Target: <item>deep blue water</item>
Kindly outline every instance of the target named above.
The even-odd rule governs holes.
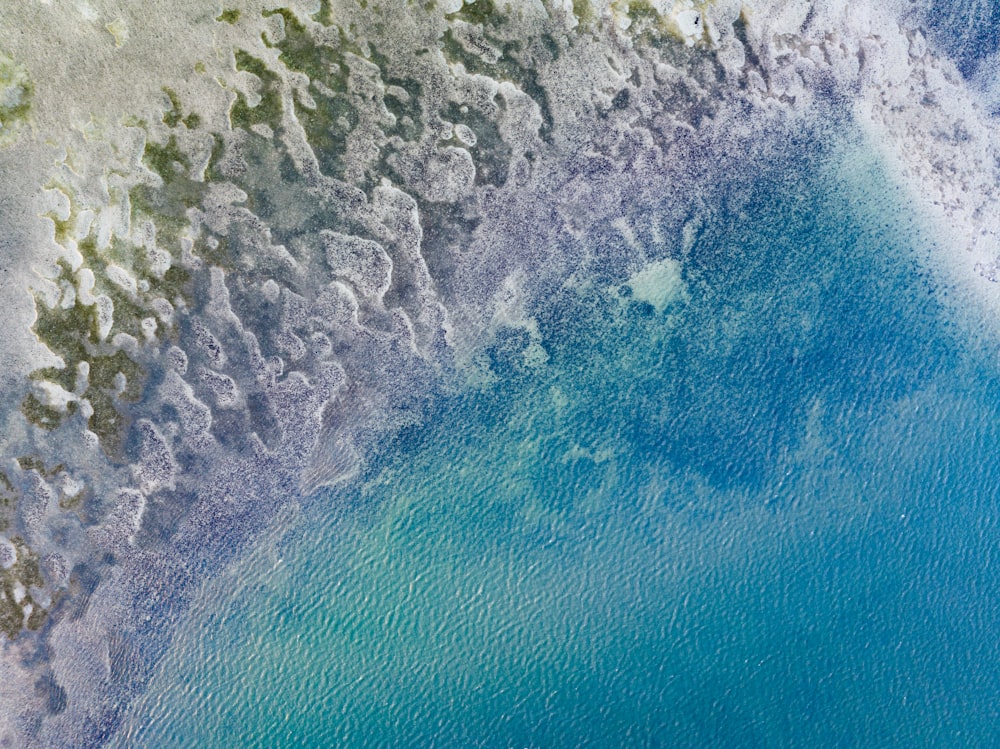
[[[959,339],[942,292],[915,262],[922,234],[869,153],[846,148],[790,171],[775,167],[716,202],[690,252],[666,248],[680,262],[686,291],[660,313],[617,284],[568,284],[534,310],[549,362],[534,367],[524,359],[525,333],[505,330],[487,353],[498,382],[438,403],[424,425],[406,432],[360,484],[310,502],[295,528],[210,586],[130,721],[127,745],[157,747],[297,746],[577,747],[1000,746],[1000,578],[997,571],[1000,404],[996,363],[977,343]]]
[[[955,62],[962,74],[967,77],[974,73],[983,60],[994,54],[1000,46],[1000,5],[994,0],[967,0],[960,2],[952,0],[941,2],[928,3],[926,12],[921,19],[920,26],[928,31],[933,42]]]

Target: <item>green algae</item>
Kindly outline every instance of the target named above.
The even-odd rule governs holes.
[[[39,606],[32,600],[32,610],[28,616],[25,626],[29,631],[38,631],[44,623],[48,615],[47,611]]]
[[[355,57],[373,65],[373,82],[382,92],[378,102],[384,109],[378,124],[378,146],[382,158],[376,162],[383,167],[385,156],[394,149],[394,135],[407,143],[419,141],[425,130],[425,113],[422,108],[423,84],[414,77],[390,75],[390,59],[371,44],[363,50],[343,28],[335,27],[335,41],[319,41],[291,10],[280,9],[263,14],[283,16],[285,37],[276,43],[264,42],[279,51],[279,59],[288,70],[308,76],[311,102],[307,104],[297,92],[293,100],[296,114],[324,174],[343,179],[347,168],[345,158],[349,145],[349,138],[361,122],[362,112],[371,103],[359,100],[360,93],[352,88],[350,58]],[[364,175],[356,175],[362,189],[370,189],[378,180],[367,168]]]
[[[88,420],[88,429],[97,435],[105,452],[110,456],[114,456],[118,454],[123,444],[126,429],[131,422],[124,412],[119,410],[112,393],[109,389],[99,388],[91,388],[88,392],[88,399],[93,409],[93,413]]]
[[[22,403],[21,408],[22,413],[28,422],[47,430],[54,429],[61,425],[64,419],[69,412],[69,404],[66,413],[43,403],[33,394],[29,394]]]
[[[504,19],[503,15],[498,11],[493,0],[473,0],[473,2],[467,2],[456,12],[445,16],[449,20],[458,19],[469,23],[483,26],[498,25],[502,23]]]
[[[332,6],[330,0],[320,0],[319,9],[312,17],[315,22],[324,25],[331,25],[333,21],[333,15]]]
[[[109,355],[88,355],[85,349],[81,355],[67,360],[67,366],[63,368],[48,368],[37,370],[31,374],[32,379],[53,381],[69,391],[73,389],[70,377],[75,381],[78,363],[85,361],[89,364],[89,384],[84,394],[94,411],[88,420],[88,428],[97,435],[109,456],[116,455],[124,439],[124,429],[129,422],[121,403],[139,401],[147,378],[146,370],[121,350]],[[28,422],[47,430],[52,430],[61,425],[64,419],[77,411],[77,402],[69,401],[65,412],[43,403],[32,392],[22,401],[21,410]],[[118,374],[124,378],[124,387],[117,393]],[[52,341],[39,334],[40,338],[52,348]]]
[[[186,155],[178,146],[176,136],[171,135],[166,144],[159,144],[152,141],[146,143],[142,159],[143,163],[152,171],[159,175],[164,181],[170,180],[190,169],[190,162]]]
[[[162,120],[168,127],[175,128],[182,122],[188,129],[196,129],[200,124],[200,118],[196,113],[192,113],[185,116],[182,109],[179,98],[174,90],[164,87],[162,90],[167,96],[171,104],[171,108],[164,112]]]
[[[279,59],[291,70],[304,73],[311,79],[321,81],[335,90],[346,92],[346,81],[347,71],[342,50],[325,44],[317,44],[314,38],[291,10],[283,8],[270,11],[264,11],[263,15],[267,17],[278,15],[284,19],[284,38],[276,43],[271,43],[265,38],[264,43],[280,50]],[[340,75],[331,75],[332,70],[339,70]]]
[[[62,367],[39,368],[28,376],[35,381],[48,380],[73,393],[81,362],[89,364],[88,385],[79,397],[86,397],[93,410],[87,425],[97,435],[109,457],[119,453],[130,420],[123,403],[139,401],[148,375],[142,366],[122,351],[102,353],[96,305],[84,305],[77,296],[69,306],[58,304],[51,307],[36,293],[36,320],[32,328],[39,340],[64,361]],[[160,297],[175,301],[189,297],[190,273],[172,263],[166,272],[154,273],[144,249],[115,236],[105,250],[98,248],[96,238],[90,234],[77,242],[77,249],[94,277],[93,296],[103,295],[111,300],[114,312],[109,337],[124,332],[143,343],[142,319],[153,316],[153,300]],[[187,225],[186,210],[199,204],[208,186],[189,177],[190,162],[172,133],[164,143],[148,140],[143,151],[143,163],[162,178],[160,188],[140,185],[128,193],[134,221],[149,217],[157,227],[158,243],[176,251]],[[27,395],[20,408],[27,421],[46,430],[58,428],[78,407],[72,400],[64,411],[46,405],[34,394]],[[166,91],[171,106],[162,118],[169,127],[189,126],[190,116],[184,117],[176,94]],[[51,215],[57,242],[68,243],[73,235],[75,212],[73,208],[65,221]],[[112,262],[136,280],[135,288],[127,289],[111,281],[107,272]],[[56,282],[76,286],[76,275],[65,261],[59,261]],[[124,388],[117,392],[118,376],[124,377]]]
[[[26,69],[4,53],[0,52],[0,146],[10,145],[16,138],[19,125],[28,118],[34,93],[34,87],[27,75]]]
[[[181,240],[189,229],[188,210],[200,206],[209,188],[207,181],[193,178],[191,160],[181,147],[176,134],[172,131],[164,143],[147,138],[142,157],[143,164],[161,178],[159,185],[139,185],[128,191],[133,221],[144,218],[151,220],[156,228],[158,244],[169,250],[173,260],[177,258]],[[149,296],[161,296],[169,300],[179,298],[188,299],[188,273],[177,268],[173,261],[167,272],[154,272],[141,249],[116,239],[113,251],[120,260],[129,264],[130,269],[150,284]],[[161,119],[172,130],[184,129],[191,130],[200,126],[200,117],[195,113],[185,114],[179,99],[174,91],[164,88],[171,105]],[[215,176],[214,171],[222,153],[222,138],[215,134],[207,169],[209,176]]]
[[[572,6],[573,12],[581,24],[586,25],[593,23],[596,19],[590,0],[572,0]]]
[[[338,94],[333,98],[317,97],[317,108],[311,111],[302,106],[300,120],[323,173],[329,176],[342,177],[345,170],[344,155],[346,151],[348,137],[358,123],[357,111],[347,96]]]
[[[505,40],[484,32],[483,37],[501,52],[497,62],[489,62],[479,55],[466,50],[450,28],[442,36],[442,51],[448,62],[461,63],[468,72],[487,76],[499,81],[509,81],[534,100],[539,107],[542,123],[539,133],[543,140],[551,142],[554,120],[547,90],[540,82],[538,71],[534,64],[526,65],[518,59],[523,56],[540,56],[540,52],[525,53],[525,43],[519,40]],[[538,40],[546,58],[555,59],[550,44],[546,44],[540,35]]]
[[[65,465],[60,463],[51,468],[46,469],[44,462],[39,458],[35,456],[22,456],[16,459],[16,461],[22,470],[33,470],[39,473],[42,477],[51,479],[65,470]]]
[[[159,188],[143,185],[134,188],[129,194],[135,216],[153,218],[158,238],[168,237],[168,244],[178,241],[189,224],[186,215],[187,209],[198,206],[207,190],[207,183],[191,180],[177,172]]]
[[[225,9],[215,20],[219,22],[223,22],[232,25],[236,24],[239,20],[241,16],[241,13],[239,9]]]
[[[8,541],[15,548],[17,559],[9,569],[0,568],[0,630],[12,641],[25,629],[38,630],[44,622],[48,613],[34,601],[30,592],[30,587],[42,587],[44,583],[37,554],[31,550],[22,537],[16,536]],[[0,532],[6,532],[12,525],[14,513],[20,500],[20,495],[13,483],[6,474],[0,471]],[[65,469],[62,463],[47,470],[40,459],[22,455],[17,461],[22,470],[35,470],[45,477],[50,478]],[[24,596],[20,601],[16,600],[15,587],[19,584],[24,590]],[[31,612],[26,615],[27,606],[31,604]]]
[[[4,472],[0,470],[0,532],[5,532],[10,526],[12,521],[13,513],[16,508],[18,498],[18,494],[13,484]]]
[[[351,100],[349,84],[349,71],[344,51],[360,52],[349,41],[343,31],[339,29],[339,42],[336,46],[319,43],[292,11],[282,8],[272,11],[264,11],[265,16],[280,15],[284,22],[284,38],[274,44],[265,39],[265,44],[279,50],[279,59],[289,70],[305,74],[310,80],[310,94],[316,106],[307,106],[297,93],[294,98],[296,114],[324,174],[339,177],[344,173],[343,155],[347,147],[347,139],[358,123],[357,109]],[[253,70],[249,70],[264,81],[272,80]],[[267,71],[267,76],[275,76],[271,71]]]
[[[36,382],[41,381],[47,381],[58,385],[67,391],[72,392],[75,387],[78,374],[74,368],[68,367],[47,367],[32,371],[29,375],[29,379]]]
[[[114,354],[94,357],[90,360],[90,374],[91,382],[106,388],[111,384],[119,373],[125,378],[126,384],[120,395],[121,399],[128,402],[138,401],[141,397],[147,374],[145,369],[133,360],[122,350],[118,350]]]
[[[86,357],[86,342],[96,343],[98,338],[98,329],[95,306],[82,304],[78,299],[68,309],[58,305],[49,308],[43,299],[35,294],[36,320],[32,328],[35,334],[55,354],[63,358],[65,366],[73,366]],[[64,265],[64,273],[60,279],[70,276]]]
[[[145,347],[142,319],[155,316],[152,304],[159,297],[174,303],[193,299],[195,281],[191,272],[177,264],[182,238],[191,238],[195,255],[226,270],[242,266],[237,239],[191,237],[188,211],[201,205],[211,181],[220,178],[217,169],[225,142],[217,135],[204,180],[192,178],[192,159],[184,149],[184,132],[201,126],[197,114],[186,113],[175,90],[164,88],[168,106],[160,117],[171,133],[147,138],[141,159],[144,166],[160,178],[155,184],[138,185],[127,192],[133,226],[147,219],[155,226],[157,245],[167,250],[173,261],[154,270],[144,248],[113,236],[109,247],[99,248],[93,235],[75,242],[83,258],[83,266],[94,273],[94,295],[105,295],[113,304],[113,325],[106,338],[112,341],[117,333],[127,333]],[[394,147],[388,140],[420,141],[425,131],[424,93],[421,82],[402,73],[392,78],[390,59],[373,48],[362,51],[340,28],[330,42],[317,40],[315,26],[285,8],[263,12],[264,17],[281,15],[285,33],[279,41],[262,40],[278,53],[279,65],[310,78],[310,98],[292,92],[291,103],[325,175],[343,178],[350,136],[366,113],[351,82],[352,72],[394,89],[381,95],[385,110],[378,114],[384,140],[375,168],[389,173],[386,158]],[[127,403],[140,401],[149,374],[123,350],[108,354],[108,344],[100,340],[96,305],[84,305],[77,299],[66,308],[58,304],[51,308],[37,297],[35,333],[65,364],[35,371],[31,379],[50,381],[88,401],[93,410],[87,423],[112,458],[121,449],[130,420]],[[546,97],[531,66],[535,56],[556,58],[559,47],[542,35],[530,42],[498,38],[507,22],[491,0],[479,0],[456,13],[452,18],[489,27],[488,39],[504,51],[500,60],[492,64],[470,54],[453,37],[450,55],[462,57],[468,70],[512,81],[541,104],[544,136],[553,124]],[[255,96],[237,92],[229,112],[232,127],[264,134],[263,125],[280,132],[285,106],[283,77],[263,60],[240,48],[235,51],[236,69],[255,77],[260,101],[251,106]],[[476,133],[477,143],[468,147],[475,163],[477,184],[501,185],[506,182],[510,150],[486,112],[449,105],[446,112],[449,120],[466,124]],[[29,422],[49,430],[58,427],[79,405],[71,400],[65,412],[46,405],[35,395],[27,397],[21,408]],[[248,189],[247,207],[272,225],[268,211],[279,211],[282,205],[268,206],[268,186]],[[72,204],[69,218],[52,217],[57,242],[72,246],[78,216]],[[131,275],[139,287],[124,288],[109,280],[107,270],[112,262]],[[457,229],[465,219],[457,209],[440,221],[441,231]],[[78,393],[79,364],[89,364],[89,383]],[[355,178],[364,190],[374,185],[371,168]],[[328,3],[311,19],[324,24],[332,19]],[[76,285],[76,274],[64,266],[57,280]],[[217,20],[233,24],[239,20],[239,12],[224,10]],[[372,63],[374,73],[360,72],[355,55]],[[157,335],[177,335],[177,329],[165,324]],[[271,141],[250,137],[262,149],[272,147]],[[324,220],[333,220],[337,209],[327,206]],[[280,184],[292,183],[281,174]]]
[[[9,540],[17,551],[17,559],[10,569],[0,569],[0,629],[10,640],[14,640],[24,629],[35,630],[40,629],[48,613],[34,601],[30,592],[30,587],[41,587],[44,583],[37,554],[33,552],[22,538],[15,537]],[[19,583],[24,589],[23,597],[18,601],[14,590]],[[26,618],[26,608],[30,605],[32,609]]]
[[[182,114],[180,102],[176,92],[169,88],[165,87],[161,90],[168,96],[171,106],[162,116],[162,121],[170,127],[176,127],[182,118]]]
[[[244,94],[238,93],[230,109],[229,115],[231,124],[234,128],[242,128],[249,131],[256,125],[264,124],[276,132],[280,127],[283,113],[283,107],[281,95],[280,76],[269,69],[263,61],[244,50],[236,49],[235,56],[237,70],[247,72],[258,78],[261,84],[260,101],[252,107]]]
[[[630,0],[628,7],[627,16],[633,24],[637,25],[642,24],[652,26],[656,26],[660,24],[661,18],[658,12],[648,0]]]
[[[176,265],[172,265],[165,272],[156,287],[166,300],[188,300],[191,296],[192,277],[189,270]]]

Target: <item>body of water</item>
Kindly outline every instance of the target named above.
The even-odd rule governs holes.
[[[438,403],[424,425],[407,431],[358,484],[307,502],[294,530],[267,543],[224,578],[211,583],[122,731],[122,746],[198,747],[565,747],[990,746],[999,742],[1000,632],[997,567],[1000,406],[997,363],[977,344],[958,338],[942,293],[917,265],[921,234],[870,153],[858,145],[778,167],[731,191],[701,220],[688,245],[670,249],[652,272],[606,286],[579,275],[533,310],[547,358],[538,357],[522,328],[504,330],[487,353],[496,380]]]

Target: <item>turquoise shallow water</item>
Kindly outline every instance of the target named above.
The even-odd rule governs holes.
[[[768,173],[718,203],[682,264],[686,291],[660,312],[621,289],[579,281],[550,296],[536,311],[548,363],[526,362],[526,335],[510,329],[488,353],[498,382],[439,403],[424,426],[408,431],[358,485],[309,503],[294,530],[210,586],[127,725],[123,746],[486,746],[987,746],[1000,741],[995,695],[1000,687],[997,549],[998,374],[992,361],[955,337],[937,291],[912,260],[920,235],[897,204],[894,190],[863,151],[849,150]]]

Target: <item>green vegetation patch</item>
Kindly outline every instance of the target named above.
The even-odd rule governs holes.
[[[19,495],[13,484],[5,473],[0,470],[0,532],[6,531],[10,526],[18,503]]]
[[[272,44],[265,39],[265,43],[279,50],[279,59],[289,70],[305,74],[310,80],[310,94],[316,103],[315,107],[307,106],[297,95],[295,101],[296,113],[324,173],[330,176],[340,177],[343,173],[342,156],[345,152],[348,136],[358,124],[357,110],[350,97],[349,70],[344,53],[350,51],[361,54],[340,29],[337,45],[319,43],[291,10],[283,9],[265,12],[264,16],[279,15],[283,18],[285,35],[281,41]]]
[[[89,365],[88,386],[84,393],[94,410],[88,422],[109,455],[118,452],[129,420],[121,403],[139,401],[146,378],[146,370],[123,351],[102,353],[96,304],[84,305],[77,296],[70,305],[57,304],[51,307],[36,294],[36,320],[32,330],[51,351],[63,359],[64,367],[45,367],[30,373],[31,380],[52,382],[73,393],[82,361]],[[105,295],[113,302],[113,324],[108,337],[125,332],[143,344],[142,319],[155,316],[153,301],[161,297],[174,303],[189,296],[190,272],[172,263],[166,271],[155,272],[145,249],[115,236],[107,249],[99,249],[92,234],[76,243],[83,260],[82,266],[94,274],[93,296]],[[169,250],[176,260],[181,236],[188,226],[186,210],[199,204],[208,186],[189,177],[190,161],[172,134],[165,143],[147,141],[142,162],[163,179],[161,187],[139,186],[129,192],[133,224],[148,218],[157,228],[157,245]],[[29,394],[22,404],[21,411],[29,422],[45,429],[56,429],[78,406],[72,401],[65,412],[45,404],[34,394]],[[66,221],[52,215],[57,240],[68,244],[76,218],[73,209]],[[163,117],[169,127],[188,126],[176,96],[167,91],[172,107]],[[56,284],[77,287],[77,275],[65,261],[59,261]],[[129,290],[111,280],[108,269],[113,264],[135,279],[135,287]],[[124,391],[117,392],[117,375],[125,377]]]
[[[28,77],[26,69],[4,53],[0,52],[0,146],[7,145],[15,140],[18,127],[28,116],[34,91],[32,84]]]
[[[268,69],[264,62],[242,49],[238,49],[235,54],[237,70],[248,72],[257,77],[261,83],[260,100],[255,106],[251,106],[243,94],[239,92],[230,109],[230,119],[232,126],[250,130],[254,125],[263,124],[276,131],[280,128],[283,110],[279,75]]]
[[[171,108],[165,112],[161,120],[170,127],[175,129],[181,122],[189,129],[196,129],[200,124],[200,117],[194,113],[184,116],[179,99],[176,93],[172,89],[164,87],[163,91],[167,96],[171,104]]]
[[[39,458],[35,456],[22,456],[16,459],[19,466],[22,470],[35,470],[43,477],[49,479],[53,478],[61,472],[65,470],[65,465],[61,463],[47,470],[43,461]]]
[[[121,427],[127,422],[113,398],[118,373],[125,377],[125,387],[119,398],[125,401],[138,401],[147,376],[143,367],[120,350],[110,354],[96,354],[97,334],[96,305],[85,306],[77,300],[68,310],[58,305],[51,309],[40,299],[36,298],[37,321],[32,329],[51,351],[63,358],[65,366],[61,368],[42,368],[31,373],[31,379],[52,381],[70,392],[74,392],[80,362],[87,362],[89,367],[89,386],[84,394],[95,411],[89,419],[89,428],[101,437],[107,452],[114,453],[121,444],[124,434],[112,434],[113,430]],[[106,280],[102,272],[108,261],[93,248],[93,244],[85,241],[79,246],[97,278],[94,293],[107,293],[113,300],[115,307],[113,331],[128,332],[141,340],[139,320],[148,313],[123,290]],[[68,415],[75,413],[78,404],[70,401],[65,412],[45,404],[33,394],[28,394],[20,409],[29,422],[45,429],[56,429]],[[64,274],[68,274],[68,267],[62,266]]]
[[[234,25],[239,21],[241,14],[240,9],[226,9],[214,20]]]
[[[42,588],[45,584],[38,556],[22,537],[16,535],[9,538],[0,537],[0,544],[3,548],[3,560],[0,566],[0,631],[12,640],[17,638],[23,630],[40,630],[49,612],[32,595],[31,588]],[[13,525],[22,496],[19,490],[4,472],[0,470],[0,533],[7,533]],[[36,471],[43,479],[50,480],[57,478],[67,470],[63,462],[48,467],[43,460],[34,455],[22,455],[16,459],[20,471]],[[71,496],[60,492],[59,507],[65,511],[77,511],[87,491],[82,488]],[[12,546],[14,551],[14,559],[8,555]]]
[[[165,144],[147,142],[143,156],[143,164],[161,177],[163,184],[158,186],[141,185],[132,189],[129,195],[134,214],[139,218],[146,217],[152,219],[157,228],[157,235],[163,245],[170,247],[180,240],[182,234],[189,224],[186,214],[187,210],[200,204],[208,188],[206,182],[191,179],[189,172],[191,166],[189,158],[180,148],[175,136],[171,135]]]
[[[595,19],[595,15],[593,7],[590,0],[573,0],[572,4],[573,12],[581,24],[585,25],[593,23]]]
[[[460,62],[468,72],[488,76],[501,81],[506,80],[513,83],[538,104],[542,119],[540,134],[543,139],[550,142],[554,121],[547,91],[540,83],[536,65],[522,63],[521,58],[537,56],[537,53],[525,54],[525,43],[520,40],[504,40],[484,31],[484,38],[502,52],[497,62],[489,62],[479,55],[468,51],[458,39],[452,30],[448,28],[443,35],[443,53],[450,62]],[[538,44],[544,55],[553,59],[558,53],[558,48],[549,37],[539,37]]]
[[[40,587],[44,584],[38,557],[19,536],[9,540],[16,550],[18,560],[8,569],[0,569],[0,630],[12,641],[25,629],[38,630],[44,622],[47,612],[34,601],[30,592],[30,586]],[[24,589],[19,596],[18,585]]]
[[[330,0],[320,0],[320,6],[318,11],[312,16],[313,20],[322,25],[330,25],[333,21],[333,15]],[[360,6],[365,7],[365,3],[363,1]]]
[[[72,414],[75,410],[75,403],[68,404],[65,412],[42,403],[34,394],[29,394],[22,403],[21,408],[22,413],[29,422],[44,429],[51,430],[59,426],[67,415]]]
[[[267,17],[279,15],[283,18],[285,37],[279,42],[272,44],[265,39],[265,43],[280,50],[279,58],[291,70],[304,73],[311,79],[319,80],[334,90],[345,92],[347,71],[343,53],[349,45],[341,30],[341,44],[336,47],[318,43],[290,9],[283,8],[272,11],[265,11],[263,15]]]
[[[498,10],[493,0],[474,0],[470,2],[465,2],[460,10],[447,16],[448,20],[457,19],[473,24],[488,26],[500,25],[504,21],[504,16]]]

